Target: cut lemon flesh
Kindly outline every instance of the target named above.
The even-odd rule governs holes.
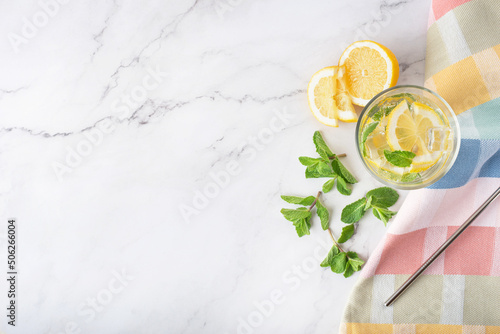
[[[337,90],[336,94],[334,98],[338,107],[339,119],[344,122],[356,122],[358,118],[356,113],[350,96],[348,92],[346,80],[345,70],[345,66],[339,68],[337,83]]]
[[[409,151],[416,154],[413,160],[412,165],[414,168],[424,170],[433,165],[442,155],[442,151],[431,152],[428,148],[428,131],[432,128],[444,127],[444,123],[437,113],[431,108],[423,104],[416,102],[412,104],[412,108],[413,112],[409,110],[407,101],[403,99],[394,109],[389,116],[386,131],[386,139],[389,146],[393,151],[398,150]]]
[[[395,56],[389,49],[384,46],[372,41],[359,41],[350,45],[343,53],[339,61],[339,66],[345,66],[346,70],[347,85],[348,91],[353,103],[360,106],[365,106],[369,101],[372,98],[383,90],[396,85],[399,75],[399,65]]]
[[[322,69],[314,74],[309,83],[308,88],[308,100],[310,108],[314,116],[322,123],[329,126],[337,127],[338,125],[339,112],[336,101],[334,98],[337,90],[337,82],[338,66],[330,66]]]

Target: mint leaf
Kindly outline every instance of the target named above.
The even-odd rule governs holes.
[[[298,219],[292,224],[295,226],[298,236],[301,237],[305,235],[309,235],[310,233],[310,226],[311,228],[310,221],[310,215],[309,217],[300,219]]]
[[[334,155],[333,153],[327,145],[324,140],[320,132],[316,131],[313,136],[313,141],[316,147],[316,150],[319,155],[324,159],[328,161],[330,160],[328,159]]]
[[[353,191],[349,188],[348,187],[346,182],[342,176],[338,176],[337,179],[337,189],[341,194],[349,196],[352,192]]]
[[[350,225],[348,225],[343,228],[342,231],[341,235],[337,241],[339,243],[343,243],[350,239],[354,233],[355,231],[354,223]]]
[[[348,205],[342,210],[341,217],[341,221],[347,224],[352,224],[358,222],[363,216],[366,210],[365,207],[366,202],[366,198],[362,198]]]
[[[331,270],[336,273],[342,273],[345,271],[347,262],[347,257],[346,253],[342,252],[333,257],[332,259]]]
[[[335,178],[329,180],[323,184],[322,190],[325,194],[326,193],[330,192],[333,187],[335,182]]]
[[[341,175],[347,182],[353,184],[358,182],[356,179],[347,169],[340,161],[337,157],[332,161],[331,165],[333,170],[337,175]]]
[[[379,122],[375,122],[370,124],[363,130],[362,135],[362,139],[360,143],[360,148],[363,153],[363,156],[367,156],[365,144],[369,135],[373,132],[376,127],[378,126]]]
[[[374,216],[383,222],[385,226],[386,226],[388,222],[397,212],[391,211],[385,208],[373,207],[372,208],[372,209]]]
[[[381,107],[378,111],[374,113],[371,117],[374,121],[380,121],[384,116],[388,116],[393,110],[397,105],[398,104],[395,104],[393,105]],[[372,109],[373,111],[373,108]]]
[[[315,178],[330,177],[334,177],[335,173],[333,172],[331,167],[330,164],[322,160],[318,163],[307,167],[306,170],[305,174],[306,178]]]
[[[308,208],[300,208],[296,209],[283,209],[280,211],[287,220],[294,222],[300,219],[304,219],[312,217],[311,216],[311,212],[306,209]]]
[[[373,198],[371,195],[370,197],[367,193],[367,201],[365,205],[365,211],[369,209],[371,206],[371,205]]]
[[[301,164],[305,166],[309,166],[314,165],[323,160],[319,158],[302,157],[300,157],[298,158]]]
[[[402,175],[401,182],[411,182],[415,180],[417,180],[415,179],[421,175],[418,173],[406,173]]]
[[[390,207],[396,203],[399,197],[398,193],[394,189],[387,187],[380,187],[367,192],[366,196],[367,198],[372,197],[371,202],[371,206],[381,207],[386,208]]]
[[[348,261],[346,265],[346,266],[343,276],[346,278],[351,277],[354,272],[354,271],[349,261]]]
[[[392,152],[388,150],[384,150],[384,155],[388,162],[395,166],[400,167],[407,167],[411,166],[413,158],[417,155],[416,154],[412,152],[408,151],[394,151]]]
[[[361,146],[363,147],[368,137],[375,129],[378,126],[379,122],[374,122],[365,127],[365,128],[362,133],[362,137]]]
[[[320,219],[323,230],[327,230],[329,226],[329,213],[328,211],[321,202],[318,197],[318,199],[316,203],[317,214]]]
[[[281,196],[282,199],[287,202],[293,204],[307,205],[311,205],[314,201],[315,197],[313,196],[304,197],[288,196]]]
[[[327,256],[322,262],[320,265],[322,267],[329,267],[332,265],[334,256],[336,256],[339,252],[338,246],[334,245],[329,252]]]
[[[347,252],[348,261],[350,265],[353,269],[355,271],[359,271],[364,263],[366,263],[361,259],[360,259],[357,253],[353,252]]]

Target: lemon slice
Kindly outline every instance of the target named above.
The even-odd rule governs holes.
[[[308,85],[308,98],[309,106],[314,116],[322,123],[329,126],[338,127],[338,108],[334,97],[336,93],[338,66],[330,66],[322,69],[314,74]]]
[[[394,109],[389,116],[386,131],[386,135],[387,143],[393,151],[398,150],[410,151],[416,154],[413,160],[412,165],[415,170],[425,170],[434,164],[442,155],[442,151],[430,152],[427,146],[427,133],[430,128],[445,126],[443,121],[433,109],[423,104],[416,102],[412,104],[413,114],[408,107],[407,101],[403,99]]]
[[[345,66],[346,70],[347,83],[347,87],[353,103],[360,106],[364,106],[368,103],[370,99],[383,90],[396,85],[399,75],[399,65],[395,56],[389,49],[384,46],[372,41],[359,41],[350,45],[343,53],[339,61],[339,66]]]
[[[337,90],[336,94],[334,98],[336,102],[338,109],[339,120],[346,122],[356,122],[358,118],[356,113],[350,96],[348,92],[345,73],[345,66],[339,67],[337,82]]]

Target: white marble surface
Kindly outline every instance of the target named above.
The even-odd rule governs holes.
[[[331,241],[317,225],[310,236],[299,239],[290,223],[281,218],[279,194],[311,195],[320,188],[322,180],[305,180],[297,156],[315,154],[311,136],[319,128],[335,151],[349,153],[345,162],[360,180],[349,198],[332,192],[325,197],[328,207],[333,210],[332,229],[340,233],[340,209],[377,185],[364,170],[354,150],[354,124],[341,124],[341,128],[328,128],[318,123],[308,110],[305,89],[312,73],[325,66],[335,65],[345,45],[363,37],[375,40],[393,49],[401,64],[400,83],[423,84],[425,40],[429,0],[299,1],[271,0],[121,1],[67,1],[54,7],[54,0],[0,2],[0,177],[1,249],[5,252],[6,218],[17,218],[19,242],[18,318],[16,328],[8,326],[2,313],[2,333],[336,333],[345,303],[357,277],[346,279],[318,266]],[[366,216],[348,247],[366,259],[386,231],[381,222]],[[236,166],[237,170],[198,213],[184,220],[179,209],[192,203],[197,191],[204,192],[212,181],[211,173],[220,173]],[[255,304],[282,295],[262,312]],[[2,301],[7,303],[3,278]]]

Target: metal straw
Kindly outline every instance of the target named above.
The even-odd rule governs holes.
[[[473,221],[484,211],[486,207],[500,195],[500,186],[468,219],[467,219],[459,228],[458,228],[456,232],[447,239],[427,260],[418,270],[413,273],[411,277],[407,279],[397,291],[385,302],[385,306],[390,306],[399,296],[403,294],[406,289],[431,265],[446,249],[466,228],[470,226]]]

